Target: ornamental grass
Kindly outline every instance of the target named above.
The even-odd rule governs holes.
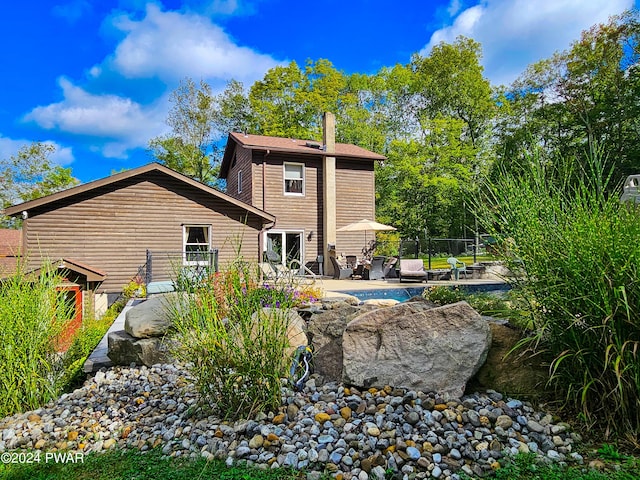
[[[64,297],[64,292],[57,291],[56,287],[61,284],[61,279],[50,265],[44,264],[38,274],[26,275],[20,262],[17,273],[0,281],[0,366],[0,384],[2,391],[0,398],[0,417],[38,408],[59,395],[65,386],[64,380],[65,372],[61,354],[57,352],[60,337],[72,316],[70,308]]]
[[[518,177],[503,171],[499,179],[488,187],[484,196],[476,205],[479,222],[497,239],[501,255],[514,275],[510,280],[515,286],[513,293],[520,296],[531,333],[521,344],[551,353],[550,383],[562,393],[566,406],[573,407],[590,427],[599,427],[605,438],[612,435],[631,440],[637,447],[640,430],[640,249],[640,206],[619,203],[618,193],[609,194],[608,178],[598,155],[592,155],[583,171],[568,174],[545,165],[535,157]]]
[[[289,311],[301,302],[313,299],[309,291],[303,293],[294,285],[273,285],[260,282],[260,271],[257,264],[236,260],[223,271],[199,280],[198,287],[173,297],[169,306],[177,333],[174,355],[189,368],[204,403],[226,419],[248,418],[262,411],[275,410],[281,403],[281,379],[286,378],[292,360],[288,354],[289,342],[287,336]]]

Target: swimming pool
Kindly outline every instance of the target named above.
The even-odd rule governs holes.
[[[365,290],[337,291],[340,293],[350,295],[355,297],[362,301],[373,299],[393,299],[402,302],[407,300],[415,296],[421,296],[426,287],[405,287],[403,288],[377,289]],[[459,286],[457,287],[469,293],[490,292],[497,291],[506,291],[511,287],[505,283],[484,283],[480,284]]]
[[[376,289],[372,290],[337,291],[340,293],[350,295],[355,297],[362,301],[372,299],[393,299],[402,302],[407,300],[415,296],[420,296],[426,287],[408,287],[406,288]]]

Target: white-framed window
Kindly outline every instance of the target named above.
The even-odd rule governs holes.
[[[242,182],[243,178],[242,171],[238,171],[237,178],[237,193],[242,193]]]
[[[304,195],[304,164],[294,163],[284,163],[284,193],[287,195]]]
[[[183,225],[184,265],[208,265],[211,259],[209,258],[211,247],[211,225]]]

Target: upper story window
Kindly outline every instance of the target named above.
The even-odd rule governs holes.
[[[304,164],[290,163],[284,163],[284,190],[285,194],[298,195],[304,195]]]
[[[209,257],[211,233],[211,226],[207,225],[185,225],[183,233],[185,258],[185,265],[193,265],[208,264],[210,260]]]
[[[242,179],[243,181],[242,171],[238,171],[237,178],[237,193],[242,193]]]

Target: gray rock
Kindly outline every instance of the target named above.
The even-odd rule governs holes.
[[[361,312],[360,308],[344,303],[340,303],[334,308],[312,316],[309,322],[307,331],[314,349],[314,371],[322,376],[328,381],[340,381],[342,377],[342,337],[347,324]]]
[[[421,302],[411,302],[372,311],[359,316],[348,324],[343,336],[343,379],[345,383],[367,388],[372,387],[381,388],[385,386],[404,387],[426,392],[433,391],[452,398],[462,397],[467,382],[478,370],[485,360],[491,343],[491,331],[486,321],[464,301],[435,308]]]
[[[135,338],[143,338],[160,337],[164,335],[171,329],[172,325],[171,315],[168,306],[171,301],[168,296],[160,295],[159,296],[150,298],[145,301],[139,303],[128,310],[125,315],[124,330]]]
[[[172,357],[170,353],[170,345],[172,341],[169,336],[162,338],[157,337],[137,339],[125,331],[123,330],[108,333],[108,356],[115,365],[129,365],[133,363],[140,365],[145,365],[149,367],[156,364],[166,363],[171,361]]]

